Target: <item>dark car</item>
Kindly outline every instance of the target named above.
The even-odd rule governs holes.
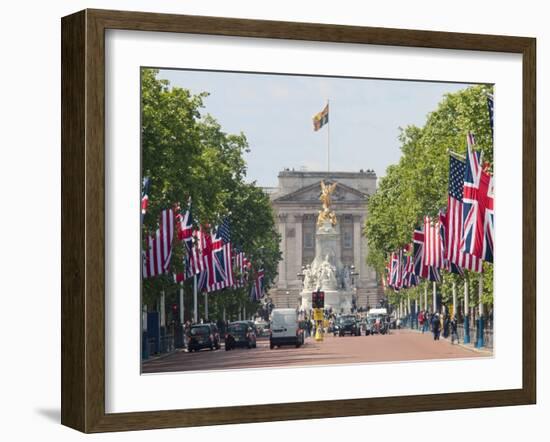
[[[347,334],[354,336],[361,336],[361,331],[360,326],[357,320],[354,316],[340,316],[337,320],[334,326],[333,332],[335,336],[344,336]]]
[[[198,351],[203,348],[210,348],[210,350],[219,349],[220,347],[220,338],[217,326],[214,324],[196,324],[191,326],[188,336],[188,352]]]
[[[254,328],[250,326],[249,321],[237,321],[229,324],[227,330],[225,337],[225,349],[228,351],[237,347],[256,348],[256,334]]]

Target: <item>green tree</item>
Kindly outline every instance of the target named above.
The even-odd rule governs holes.
[[[493,147],[487,105],[487,94],[492,92],[492,85],[477,85],[445,96],[436,110],[428,115],[426,123],[423,127],[409,126],[401,130],[400,138],[402,155],[398,164],[388,167],[386,174],[380,181],[376,193],[370,197],[368,204],[368,215],[364,230],[369,246],[367,261],[379,274],[384,274],[385,263],[389,254],[400,247],[411,242],[412,233],[415,227],[421,224],[423,216],[437,217],[439,210],[447,206],[447,196],[450,150],[462,156],[466,153],[466,136],[469,130],[475,134],[477,147],[482,152],[484,160],[492,167],[493,157]],[[484,302],[492,303],[492,265],[486,265],[484,276]],[[444,301],[448,301],[449,289],[453,281],[460,281],[454,275],[444,274],[442,290]],[[398,301],[400,295],[391,296]]]
[[[158,71],[154,69],[141,69],[142,123],[141,131],[142,153],[142,176],[150,177],[149,206],[143,225],[143,234],[157,230],[160,211],[178,204],[185,210],[187,202],[191,198],[194,218],[198,226],[215,226],[225,217],[230,218],[232,242],[252,258],[256,269],[261,266],[265,269],[265,281],[267,288],[274,280],[281,255],[279,249],[279,240],[269,199],[265,192],[254,184],[245,183],[246,165],[243,155],[250,150],[245,134],[226,134],[212,115],[202,113],[207,92],[193,95],[186,89],[170,86],[169,81],[157,79]],[[177,290],[171,274],[143,280],[143,303],[154,304],[161,290],[173,297]],[[247,303],[247,288],[233,290],[224,290],[223,294],[211,296],[212,301],[208,309],[217,314],[220,306]],[[181,271],[185,249],[179,241],[174,241],[170,268],[176,272]],[[191,291],[191,281],[186,281],[185,286],[187,293]]]

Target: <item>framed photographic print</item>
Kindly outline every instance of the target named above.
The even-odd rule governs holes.
[[[114,431],[528,404],[536,401],[536,273],[535,40],[531,38],[97,10],[87,10],[62,18],[62,423],[85,432]]]

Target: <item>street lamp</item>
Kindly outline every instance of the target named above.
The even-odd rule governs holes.
[[[286,294],[286,298],[287,308],[290,307],[289,302],[289,297],[290,293],[288,290],[284,293]]]

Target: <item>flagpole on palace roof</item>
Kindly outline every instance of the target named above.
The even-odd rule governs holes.
[[[329,119],[327,125],[327,172],[330,173],[330,120],[330,116],[329,99],[327,99],[327,110],[329,115],[328,117]]]

